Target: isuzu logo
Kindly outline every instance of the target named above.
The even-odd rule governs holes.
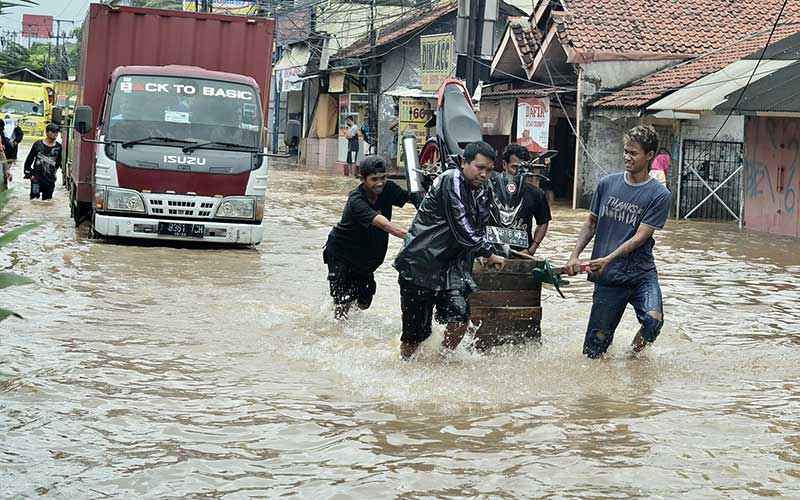
[[[169,155],[163,155],[163,162],[168,164],[191,165],[196,165],[201,166],[206,164],[206,158],[191,157],[187,156]]]

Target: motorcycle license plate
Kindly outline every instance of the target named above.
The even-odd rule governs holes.
[[[500,244],[507,244],[513,247],[522,247],[527,248],[529,245],[528,238],[526,232],[521,230],[494,226],[488,226],[486,230],[487,238],[491,243]]]
[[[189,237],[200,238],[204,237],[205,229],[205,225],[200,224],[172,223],[160,222],[158,224],[158,234],[182,237]]]

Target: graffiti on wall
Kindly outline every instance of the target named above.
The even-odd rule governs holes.
[[[752,117],[747,120],[745,134],[747,143],[745,158],[744,190],[746,199],[745,210],[745,223],[753,229],[792,236],[800,236],[800,210],[798,210],[798,191],[800,191],[800,164],[800,119],[771,117]]]

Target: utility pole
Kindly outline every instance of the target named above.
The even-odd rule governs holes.
[[[370,140],[368,147],[368,154],[372,154],[372,141],[377,140],[378,132],[379,92],[381,82],[380,73],[380,68],[378,64],[376,55],[377,51],[377,34],[375,29],[376,7],[376,0],[371,0],[370,5],[370,62],[368,66],[368,92],[369,96],[368,117],[368,125]]]
[[[488,77],[488,63],[483,61],[491,58],[494,38],[494,27],[498,16],[499,2],[495,0],[459,0],[456,30],[456,44],[457,61],[456,74],[465,80],[469,91],[473,92],[480,80],[486,81]]]

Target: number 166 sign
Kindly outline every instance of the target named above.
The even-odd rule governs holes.
[[[423,99],[401,98],[399,104],[399,124],[398,137],[402,139],[404,132],[409,131],[413,132],[417,138],[418,153],[424,145],[427,138],[427,132],[424,125],[428,120],[430,116],[430,101]],[[398,140],[398,164],[403,167],[402,146],[402,140]]]

